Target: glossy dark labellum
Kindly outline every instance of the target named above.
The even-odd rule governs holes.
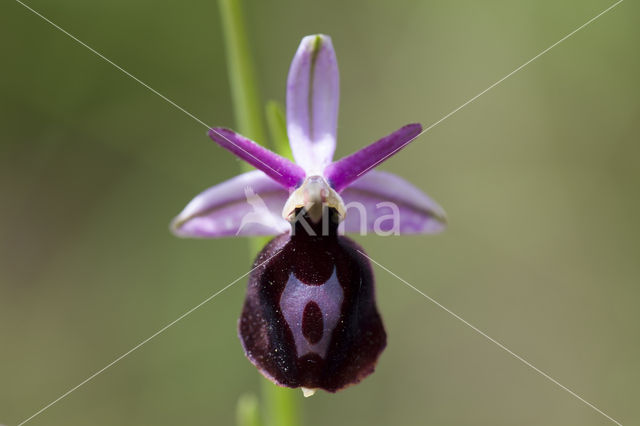
[[[280,385],[290,387],[319,388],[333,392],[358,382],[374,371],[378,357],[386,345],[386,334],[375,302],[373,274],[368,260],[357,251],[362,249],[347,237],[337,235],[337,222],[332,220],[328,231],[322,236],[321,223],[312,226],[316,236],[296,224],[290,233],[276,237],[270,241],[257,257],[255,265],[268,261],[253,271],[250,277],[244,307],[239,323],[239,333],[246,355],[265,377]]]

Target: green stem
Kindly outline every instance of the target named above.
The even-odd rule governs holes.
[[[258,142],[266,141],[262,118],[263,109],[260,99],[253,60],[250,50],[241,0],[219,0],[219,4],[224,35],[230,85],[237,130],[246,136]],[[263,379],[261,387],[264,426],[296,426],[300,424],[297,402],[301,396],[291,389],[281,388]],[[239,406],[238,420],[245,424],[258,424],[258,419],[253,414],[258,408],[254,401],[246,400],[238,402],[244,406]],[[265,243],[264,239],[252,238],[250,242],[250,254],[252,259]]]
[[[219,0],[219,4],[226,50],[228,73],[230,83],[233,106],[237,130],[244,135],[258,142],[265,142],[265,133],[262,118],[262,110],[253,60],[249,45],[241,0]]]
[[[263,378],[261,385],[263,406],[264,410],[265,426],[300,426],[299,415],[298,400],[303,397],[299,389],[290,389],[277,386]]]
[[[237,404],[236,421],[237,426],[261,426],[259,408],[257,398],[253,395],[247,394],[240,397]]]
[[[287,133],[285,113],[283,107],[277,102],[272,100],[266,103],[266,115],[270,138],[277,153],[285,157],[293,160],[291,149],[289,142]]]

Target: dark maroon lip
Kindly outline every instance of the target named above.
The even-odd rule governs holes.
[[[256,260],[257,265],[272,256],[268,262],[253,271],[250,277],[244,307],[239,323],[239,335],[247,357],[266,377],[280,385],[292,387],[318,388],[333,392],[359,382],[373,371],[378,358],[386,345],[386,333],[376,306],[373,274],[368,260],[357,252],[362,249],[353,241],[334,232],[329,235],[313,236],[300,232],[295,237],[285,234],[275,238],[261,251]]]

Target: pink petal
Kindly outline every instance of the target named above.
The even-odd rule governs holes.
[[[326,165],[331,162],[335,150],[336,140],[339,97],[339,76],[336,56],[329,35],[313,35],[304,37],[294,57],[290,68],[287,85],[287,129],[294,158],[309,174],[320,174]]]
[[[391,173],[373,170],[367,173],[343,191],[341,195],[347,208],[346,218],[341,226],[344,232],[351,233],[369,233],[374,232],[408,234],[437,233],[442,231],[446,226],[446,214],[442,208],[419,189],[402,178]],[[394,220],[394,209],[398,215]]]
[[[186,237],[215,238],[219,237],[234,236],[276,235],[290,230],[290,224],[281,217],[281,210],[289,195],[288,191],[275,182],[261,171],[256,170],[242,174],[208,189],[196,196],[172,222],[171,229],[177,236]]]
[[[411,142],[421,132],[421,128],[420,124],[410,124],[405,126],[364,148],[327,166],[324,171],[324,175],[335,190],[339,192],[345,188],[357,179],[361,178],[364,174],[395,154]]]
[[[210,138],[223,147],[253,166],[262,171],[271,178],[283,186],[288,189],[295,187],[304,179],[305,173],[303,169],[289,160],[228,129],[222,128],[214,128],[209,131]]]

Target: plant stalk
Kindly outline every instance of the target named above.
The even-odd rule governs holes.
[[[228,72],[231,89],[231,95],[237,129],[242,134],[257,142],[264,143],[266,140],[262,114],[264,110],[260,98],[253,59],[250,49],[241,0],[219,0],[219,5],[225,42]],[[256,407],[244,400],[239,417],[246,424],[255,424],[256,420],[252,414],[262,407],[262,418],[264,426],[299,426],[299,412],[297,404],[301,396],[292,390],[279,387],[262,378],[261,383],[261,400]],[[250,238],[250,255],[252,260],[264,245],[266,241],[262,238]]]

